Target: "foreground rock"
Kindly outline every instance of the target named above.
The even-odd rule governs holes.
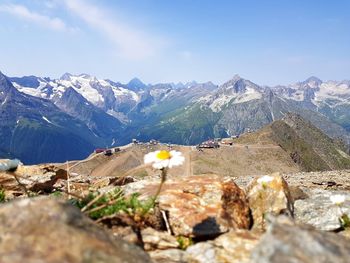
[[[267,214],[275,214],[273,215],[285,214],[293,217],[293,201],[287,184],[283,177],[278,174],[273,174],[255,178],[247,187],[247,195],[252,213],[254,223],[253,227],[258,228],[265,229],[265,221],[264,219]]]
[[[318,189],[312,189],[307,191],[309,198],[301,200],[297,200],[294,205],[295,209],[295,219],[299,222],[312,225],[316,228],[321,230],[330,231],[337,230],[341,228],[342,226],[339,219],[342,214],[344,213],[350,216],[350,194],[343,192],[334,192],[326,190]],[[345,198],[346,201],[339,207],[331,202],[330,197],[336,194],[342,194]]]
[[[350,254],[350,244],[347,239],[334,233],[322,232],[308,226],[300,226],[293,223],[285,217],[280,217],[272,222],[266,233],[261,239],[259,243],[254,249],[252,253],[252,262],[267,263],[293,263],[297,262],[308,263],[312,263],[316,262],[321,263],[344,263],[349,262]]]
[[[225,180],[220,176],[214,175],[205,175],[201,176],[191,176],[168,180],[164,185],[158,200],[160,209],[167,211],[169,223],[172,231],[175,235],[198,237],[216,236],[221,233],[227,232],[230,228],[237,229],[241,228],[248,229],[251,224],[250,212],[244,191],[237,186],[231,179]],[[129,184],[124,187],[126,194],[135,192],[139,192],[144,197],[154,196],[159,183],[159,180],[144,180]]]
[[[207,263],[246,263],[250,262],[250,256],[251,252],[258,242],[260,234],[255,233],[244,230],[238,231],[232,231],[228,233],[222,235],[213,241],[201,242],[194,245],[188,248],[186,252],[186,262]]]
[[[15,171],[0,172],[0,184],[5,191],[9,199],[18,196],[27,194],[25,192],[27,191],[39,193],[48,193],[52,192],[55,187],[55,184],[60,180],[67,180],[67,175],[66,170],[60,169],[53,165],[43,165],[25,166],[19,165]]]
[[[113,263],[132,262],[151,262],[149,256],[139,248],[114,237],[98,227],[91,220],[86,217],[76,208],[70,205],[47,197],[42,198],[22,199],[5,204],[0,206],[0,262],[5,263],[32,263],[43,262],[47,263],[66,262],[70,263],[81,262],[109,262]]]
[[[258,242],[260,237],[260,233],[244,230],[235,230],[224,234],[213,240],[198,243],[187,248],[187,251],[176,249],[158,250],[150,252],[150,254],[153,260],[158,263],[183,263],[187,262],[196,263],[246,263],[250,262],[250,258],[251,252]]]
[[[144,249],[146,250],[165,249],[178,248],[179,244],[174,236],[171,235],[166,232],[162,232],[155,230],[152,228],[146,228],[141,231],[142,238],[144,245]]]
[[[178,249],[169,249],[165,250],[160,250],[150,251],[149,254],[154,262],[157,263],[187,263],[187,254],[185,251]]]

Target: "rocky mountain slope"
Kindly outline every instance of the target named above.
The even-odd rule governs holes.
[[[314,171],[327,170],[350,169],[350,155],[346,152],[345,145],[340,142],[330,138],[309,122],[294,114],[288,114],[282,119],[274,122],[255,132],[247,133],[234,140],[233,146],[223,144],[217,149],[204,149],[200,151],[192,146],[171,145],[171,148],[182,152],[186,158],[185,165],[179,168],[175,168],[170,171],[168,177],[175,178],[184,175],[188,176],[204,174],[215,174],[223,176],[238,177],[242,176],[259,175],[276,172],[291,173],[303,171]],[[72,162],[71,172],[84,175],[94,179],[109,177],[121,177],[128,176],[139,179],[152,175],[154,171],[143,164],[143,157],[147,152],[157,150],[168,150],[169,146],[165,144],[152,145],[148,143],[131,144],[118,148],[117,152],[110,156],[99,154],[91,154],[88,159],[78,163]],[[60,166],[63,170],[65,165]]]
[[[269,125],[254,133],[249,133],[242,136],[238,139],[236,141],[240,143],[257,144],[275,144],[280,146],[283,150],[287,152],[294,162],[298,164],[302,170],[307,171],[349,169],[350,167],[350,157],[347,151],[347,146],[338,141],[332,139],[323,133],[308,121],[306,121],[298,115],[289,113],[280,120],[276,121]]]
[[[248,130],[256,130],[274,121],[282,118],[289,112],[297,113],[334,139],[342,140],[347,145],[350,141],[350,130],[349,126],[350,114],[350,85],[348,81],[328,81],[324,82],[314,77],[292,85],[272,87],[260,86],[237,75],[232,79],[219,86],[210,82],[204,83],[193,82],[185,84],[163,83],[148,86],[138,79],[133,79],[128,84],[123,84],[109,80],[103,80],[86,74],[74,75],[67,73],[58,79],[43,78],[33,76],[18,78],[10,78],[13,84],[20,92],[49,100],[65,113],[81,121],[93,132],[100,142],[95,146],[104,147],[127,144],[133,138],[145,141],[152,139],[179,144],[194,145],[210,138],[225,137],[242,133]]]
[[[185,175],[168,178],[162,188],[154,206],[144,213],[145,202],[154,195],[159,185],[158,171],[154,170],[151,175],[140,178],[134,177],[98,178],[71,172],[68,177],[68,171],[53,164],[35,166],[20,166],[14,171],[0,172],[1,195],[0,210],[0,261],[13,263],[45,261],[51,263],[60,261],[75,262],[124,262],[215,263],[230,262],[234,263],[279,262],[330,263],[347,262],[350,255],[349,234],[350,199],[349,170],[324,172],[239,176],[235,178],[212,174]],[[27,193],[36,197],[26,197]]]
[[[178,143],[195,144],[205,139],[240,134],[248,130],[256,130],[267,124],[279,119],[289,112],[298,113],[333,138],[341,138],[344,142],[349,143],[349,130],[343,120],[349,119],[349,113],[342,109],[350,105],[347,96],[350,92],[350,86],[334,82],[328,82],[316,85],[313,78],[295,86],[294,89],[281,87],[261,87],[236,75],[232,80],[228,81],[207,95],[200,98],[195,102],[185,106],[163,116],[153,129],[146,126],[142,131],[144,137],[159,137],[165,141],[174,141]],[[328,112],[320,101],[331,101],[330,96],[334,99],[333,104],[327,106]],[[341,99],[342,94],[347,94],[339,103],[335,103],[335,98]],[[318,96],[316,100],[310,99],[321,92],[322,96]],[[306,96],[295,96],[301,92]]]
[[[102,143],[87,126],[79,120],[63,112],[50,101],[22,93],[17,90],[5,76],[0,73],[0,138],[1,136],[0,146],[1,152],[5,153],[5,156],[13,156],[19,158],[26,163],[49,162],[60,162],[71,159],[79,159],[84,158],[94,149],[94,145]]]

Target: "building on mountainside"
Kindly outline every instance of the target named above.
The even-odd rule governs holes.
[[[214,140],[208,140],[206,141],[205,141],[201,143],[198,146],[197,144],[197,149],[200,148],[198,149],[203,148],[219,148],[220,146],[218,142]]]
[[[153,139],[152,139],[149,141],[150,145],[157,145],[159,142],[157,140]]]
[[[107,149],[103,148],[97,148],[97,150],[96,148],[94,152],[97,154],[97,153],[101,153],[105,151]]]
[[[119,152],[122,150],[118,147],[114,147],[116,148],[113,148],[114,153]]]
[[[223,138],[221,141],[221,144],[228,145],[233,145],[233,138],[231,137],[227,138]]]
[[[112,155],[114,151],[111,150],[113,149],[107,149],[104,151],[104,155],[109,156],[111,156]]]
[[[174,146],[170,143],[167,144],[168,149],[170,149],[170,151],[173,147]]]

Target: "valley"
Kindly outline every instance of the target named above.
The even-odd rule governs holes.
[[[222,85],[216,85],[211,82],[201,83],[194,82],[186,83],[171,83],[145,84],[135,78],[126,84],[97,78],[88,74],[74,75],[67,73],[58,79],[53,79],[33,76],[17,77],[8,77],[2,74],[0,108],[3,120],[1,129],[4,139],[0,149],[1,157],[16,157],[28,164],[47,162],[58,162],[86,158],[94,148],[106,148],[129,144],[133,138],[142,141],[157,140],[161,142],[183,145],[196,145],[208,139],[229,137],[242,134],[248,131],[255,131],[286,116],[289,112],[298,114],[304,119],[309,121],[332,139],[337,140],[343,144],[350,145],[349,125],[350,113],[350,84],[346,81],[322,81],[314,77],[291,85],[274,87],[260,86],[237,75]],[[65,135],[74,133],[75,139],[68,142]],[[23,100],[26,106],[20,109],[17,100]],[[34,142],[42,146],[38,148],[32,147]],[[23,146],[16,143],[25,140]],[[51,116],[54,111],[60,115]],[[79,144],[79,149],[73,145]]]
[[[17,160],[0,159],[0,184],[4,204],[0,205],[1,222],[11,228],[15,217],[15,228],[11,233],[25,228],[25,235],[41,240],[44,232],[45,241],[51,234],[57,245],[57,236],[66,235],[65,239],[73,240],[77,257],[90,246],[101,255],[101,248],[95,244],[94,238],[106,235],[122,244],[115,245],[107,262],[126,254],[126,262],[133,256],[141,262],[169,262],[178,263],[191,262],[212,263],[233,262],[260,262],[260,254],[269,249],[281,253],[280,246],[264,240],[279,240],[290,249],[287,256],[294,258],[301,253],[308,253],[314,249],[314,245],[299,247],[306,237],[322,245],[322,251],[306,262],[314,262],[324,255],[334,258],[333,262],[339,262],[348,255],[349,233],[347,220],[350,209],[350,157],[347,146],[343,141],[329,137],[309,121],[294,113],[286,113],[283,117],[255,131],[250,130],[237,136],[207,141],[197,146],[164,143],[153,140],[146,142],[135,140],[130,144],[97,149],[85,158],[72,161],[34,165],[23,165]],[[145,163],[145,155],[163,150],[169,162],[165,167],[156,169],[152,163]],[[184,158],[173,167],[167,167],[176,157],[171,155],[172,149]],[[47,242],[41,242],[40,251],[50,251]],[[327,248],[331,244],[345,252],[339,253]],[[61,245],[57,257],[62,258],[61,252],[68,247]],[[34,249],[30,241],[25,241],[24,246]],[[103,247],[114,245],[108,238]],[[156,155],[157,161],[165,161]],[[14,214],[20,208],[22,213]],[[34,232],[26,229],[40,229]],[[73,253],[70,247],[68,253]]]

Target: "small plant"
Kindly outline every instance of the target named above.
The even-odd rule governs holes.
[[[139,193],[133,193],[130,197],[125,197],[123,191],[119,188],[117,188],[113,191],[108,193],[90,192],[85,198],[81,199],[72,199],[69,201],[81,209],[81,211],[88,215],[91,219],[97,220],[106,217],[123,213],[131,219],[136,222],[140,222],[149,211],[154,208],[154,198],[150,198],[144,201],[139,200]]]
[[[104,194],[96,192],[91,192],[84,198],[80,200],[78,199],[72,199],[70,202],[74,204],[93,219],[98,219],[118,213],[123,212],[133,219],[135,221],[140,222],[144,217],[155,205],[156,200],[161,190],[163,184],[166,180],[167,174],[167,169],[175,166],[180,165],[184,162],[184,158],[180,152],[174,151],[167,152],[169,151],[157,151],[146,154],[144,158],[145,163],[148,164],[152,163],[154,168],[161,170],[161,181],[154,197],[152,197],[144,201],[139,201],[139,193],[134,193],[129,197],[125,197],[122,190],[118,188],[111,192]]]
[[[161,170],[161,181],[155,195],[145,200],[140,200],[140,196],[139,193],[134,193],[129,196],[125,196],[121,188],[116,188],[112,191],[107,193],[102,193],[90,191],[88,195],[82,198],[83,197],[76,196],[76,198],[68,199],[68,202],[78,207],[84,213],[97,222],[107,223],[116,220],[132,227],[138,238],[140,244],[143,244],[141,230],[143,228],[149,223],[153,215],[151,214],[154,210],[158,196],[167,177],[167,170],[174,166],[181,165],[185,159],[180,152],[174,151],[157,151],[146,154],[144,158],[145,163],[148,164],[152,163],[153,168]],[[193,242],[184,238],[179,241],[180,247],[186,247]]]
[[[340,223],[342,227],[342,228],[346,229],[344,228],[349,228],[350,226],[350,219],[348,215],[344,213],[344,214],[341,215],[339,219]]]
[[[63,197],[63,196],[62,192],[58,191],[55,191],[50,194],[50,195],[57,198]]]
[[[141,216],[142,217],[146,215],[150,210],[154,208],[155,205],[153,197],[148,199],[144,201],[141,201],[137,198],[139,198],[139,194],[137,193],[133,193],[130,198],[126,200],[126,203],[127,209],[123,211],[127,213],[130,215],[134,215],[136,214]]]
[[[125,201],[123,196],[123,192],[118,187],[114,191],[107,193],[91,192],[84,198],[80,200],[74,199],[75,204],[80,208],[82,212],[84,212],[93,219],[98,219],[105,216],[111,215],[117,212],[123,208]]]
[[[168,168],[175,166],[180,165],[184,162],[184,158],[180,152],[174,151],[157,151],[146,154],[144,158],[145,163],[148,164],[152,163],[153,167],[161,171],[161,181],[158,187],[155,195],[145,200],[140,200],[138,193],[134,193],[129,196],[125,196],[121,188],[117,188],[113,191],[107,193],[91,192],[84,198],[73,198],[67,201],[80,208],[84,213],[97,222],[104,222],[104,220],[111,220],[116,219],[131,226],[137,235],[141,244],[143,244],[140,230],[147,224],[147,221],[151,212],[154,208],[163,184],[166,181]],[[191,242],[184,239],[180,242],[180,246],[185,247]]]
[[[339,219],[338,217],[341,227],[344,229],[350,227],[350,219],[348,215],[343,211],[342,206],[344,203],[346,199],[344,195],[331,195],[330,198],[331,202],[337,206],[339,210],[339,215],[340,213]]]
[[[179,245],[179,248],[183,250],[185,250],[190,246],[194,243],[193,242],[192,238],[188,237],[181,236],[177,237],[177,241]]]
[[[2,203],[6,201],[6,197],[5,190],[1,188],[0,191],[0,203]]]

